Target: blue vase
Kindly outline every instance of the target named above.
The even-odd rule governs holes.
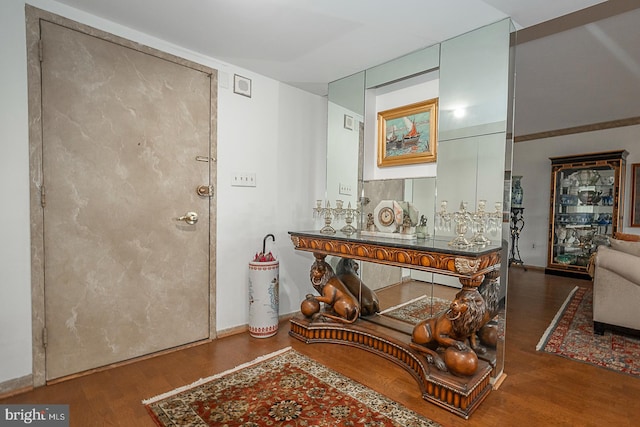
[[[523,191],[521,183],[522,176],[512,176],[512,184],[511,203],[512,207],[522,207],[523,199]]]

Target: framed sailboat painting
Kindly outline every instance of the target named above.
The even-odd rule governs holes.
[[[435,162],[437,157],[437,123],[438,97],[429,100],[384,111],[378,113],[378,166],[382,167]]]

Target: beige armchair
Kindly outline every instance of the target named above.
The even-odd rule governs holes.
[[[640,332],[640,242],[615,239],[610,239],[611,246],[599,246],[594,261],[593,300],[593,310],[594,332],[602,335],[605,329],[616,329],[628,332]]]

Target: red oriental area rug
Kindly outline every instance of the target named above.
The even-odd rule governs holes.
[[[422,320],[433,316],[448,309],[452,301],[436,297],[426,296],[422,296],[397,306],[392,307],[381,312],[379,314],[394,318],[412,324],[416,324]]]
[[[558,312],[535,349],[615,371],[640,377],[640,339],[607,331],[601,336],[593,333],[592,313],[593,295],[592,290],[588,288],[576,287],[570,294],[565,302]]]
[[[270,426],[390,426],[401,427],[438,426],[438,424],[418,414],[366,387],[337,373],[288,347],[250,363],[159,396],[142,401],[158,426],[240,426],[247,427]]]

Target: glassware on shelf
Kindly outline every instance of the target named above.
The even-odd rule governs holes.
[[[582,190],[578,192],[578,197],[582,205],[593,206],[597,205],[601,198],[601,191],[591,190]]]
[[[576,177],[580,186],[591,186],[595,185],[600,178],[600,174],[595,170],[584,169],[576,172]]]
[[[555,231],[557,242],[557,244],[561,246],[565,245],[566,240],[567,236],[567,231],[566,227],[562,226],[558,226],[560,227],[556,227]]]

